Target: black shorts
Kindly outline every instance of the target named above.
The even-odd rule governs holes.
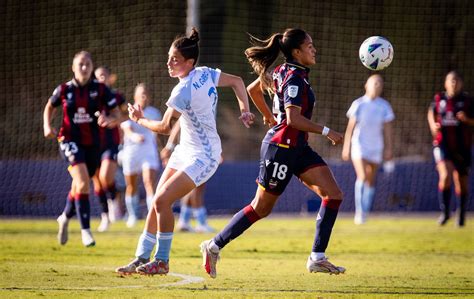
[[[292,175],[299,176],[310,168],[327,165],[323,159],[307,145],[303,147],[293,148],[286,148],[274,144],[262,143],[260,158],[260,166],[259,175],[256,182],[268,192],[277,195],[282,194],[292,177]]]
[[[459,175],[464,176],[469,174],[469,170],[471,165],[471,152],[457,152],[447,149],[444,145],[433,146],[433,152],[434,158],[436,163],[443,161],[451,161]]]
[[[117,162],[118,151],[118,145],[112,145],[114,146],[110,146],[101,150],[100,155],[100,159],[101,161],[106,160],[111,160]]]
[[[59,147],[61,156],[72,166],[82,163],[85,163],[90,177],[94,175],[100,164],[99,149],[95,147],[91,146],[86,146],[78,145],[74,142],[70,141],[64,141],[59,143]]]

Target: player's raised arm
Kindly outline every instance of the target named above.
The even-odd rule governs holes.
[[[177,121],[181,115],[178,111],[172,108],[168,108],[165,113],[161,121],[148,119],[144,117],[143,112],[140,105],[136,105],[128,104],[129,118],[134,121],[138,124],[151,130],[159,134],[165,135],[169,135],[171,131],[173,126]]]

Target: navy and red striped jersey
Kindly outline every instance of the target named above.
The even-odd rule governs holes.
[[[458,120],[456,116],[457,113],[463,111],[467,117],[474,118],[474,103],[472,98],[466,93],[461,93],[451,98],[449,97],[444,92],[436,94],[432,103],[431,108],[434,114],[435,121],[441,124],[441,130],[438,132],[433,141],[433,145],[443,145],[448,150],[456,152],[470,153],[472,141],[472,128],[468,125]]]
[[[89,81],[85,86],[81,86],[74,79],[58,86],[54,91],[50,99],[52,106],[55,107],[62,106],[63,116],[61,128],[57,139],[64,141],[72,141],[79,145],[92,146],[100,146],[99,131],[99,127],[97,123],[98,116],[96,112],[100,112],[105,107],[110,110],[117,106],[117,102],[115,96],[107,86],[94,80]]]
[[[315,100],[315,96],[309,82],[308,75],[309,69],[295,62],[288,62],[276,67],[273,73],[273,80],[275,93],[273,103],[273,113],[277,115],[277,124],[267,132],[263,142],[275,144],[286,147],[298,147],[307,145],[308,136],[308,132],[302,131],[291,127],[287,125],[287,118],[285,108],[292,106],[296,106],[301,108],[301,115],[311,120]]]
[[[119,145],[121,141],[120,136],[119,126],[113,128],[109,128],[99,127],[100,141],[100,145],[101,151]],[[116,91],[112,91],[115,97],[118,108],[126,102],[122,94]],[[110,110],[106,107],[100,109],[105,111],[108,116]]]

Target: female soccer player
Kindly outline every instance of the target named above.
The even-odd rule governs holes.
[[[139,174],[141,174],[146,193],[146,201],[148,209],[151,209],[157,179],[160,168],[160,160],[156,133],[149,129],[139,125],[131,120],[127,120],[120,125],[124,133],[124,141],[122,153],[122,167],[126,182],[125,201],[128,214],[127,227],[132,227],[135,225],[139,215],[139,195],[138,182]],[[140,106],[146,119],[160,121],[162,116],[159,110],[149,105],[149,92],[145,83],[140,83],[135,87],[134,96],[134,104]]]
[[[81,50],[74,57],[72,67],[74,76],[72,80],[60,85],[56,88],[46,104],[43,115],[43,123],[44,135],[47,139],[56,137],[56,132],[51,123],[58,106],[62,106],[62,125],[57,137],[61,155],[70,164],[69,172],[73,179],[70,193],[69,193],[64,212],[58,217],[59,229],[58,238],[61,245],[66,244],[68,237],[67,229],[69,220],[73,215],[75,209],[81,225],[82,242],[87,247],[96,245],[90,230],[90,205],[89,201],[90,179],[95,173],[100,161],[99,152],[99,127],[112,127],[118,125],[119,115],[116,98],[107,86],[91,79],[93,65],[90,53]],[[110,111],[110,116],[106,115],[105,110]]]
[[[253,123],[254,115],[249,110],[248,100],[243,80],[239,77],[224,73],[217,69],[195,66],[199,55],[199,34],[194,27],[190,36],[175,38],[169,50],[167,63],[169,75],[174,78],[179,78],[179,83],[175,86],[167,103],[168,108],[165,113],[162,121],[155,121],[144,118],[141,107],[129,105],[129,115],[131,120],[160,134],[168,134],[176,121],[179,119],[181,128],[180,146],[173,153],[160,179],[154,198],[154,206],[149,212],[146,220],[145,229],[139,240],[134,260],[130,264],[116,269],[117,273],[128,274],[136,272],[143,274],[167,274],[169,270],[169,257],[174,227],[174,218],[172,210],[172,204],[195,188],[206,182],[214,173],[217,169],[221,153],[221,143],[216,128],[215,115],[218,97],[216,86],[227,86],[232,87],[237,98],[241,113],[240,119],[247,128]],[[148,263],[152,250],[157,242],[157,249],[153,260]]]
[[[263,89],[271,88],[274,96],[274,106],[277,110],[277,124],[268,131],[262,142],[259,175],[257,179],[258,187],[253,201],[234,216],[227,226],[211,240],[202,242],[201,249],[205,270],[212,278],[216,278],[216,263],[221,249],[244,232],[256,221],[270,214],[273,207],[294,174],[310,189],[320,195],[323,200],[316,221],[316,232],[312,251],[307,261],[307,269],[311,272],[321,272],[335,274],[343,273],[346,269],[334,265],[327,260],[325,253],[342,198],[342,194],[329,168],[323,159],[308,146],[308,133],[322,134],[338,145],[342,140],[342,134],[311,121],[315,97],[308,79],[309,66],[316,64],[316,53],[311,36],[301,29],[287,29],[284,34],[276,33],[266,40],[261,41],[253,38],[259,45],[248,48],[245,52],[248,60],[259,77]],[[276,67],[272,74],[273,86],[271,87],[267,70],[279,56],[282,51],[286,62]],[[268,108],[263,108],[256,103],[265,118],[272,119]],[[260,90],[259,84],[253,84],[251,95]]]
[[[382,160],[387,161],[391,161],[393,157],[392,144],[392,122],[395,117],[391,106],[385,99],[381,98],[384,83],[383,79],[380,75],[376,74],[369,77],[365,85],[365,95],[355,100],[350,107],[347,113],[349,119],[345,134],[342,155],[342,159],[348,161],[351,157],[357,177],[355,184],[355,213],[354,222],[359,225],[365,223],[369,212],[372,206],[373,200],[375,193],[375,181],[378,167]]]
[[[102,209],[100,226],[96,229],[100,232],[108,230],[110,223],[115,221],[119,213],[118,211],[119,207],[116,201],[116,195],[115,176],[117,169],[117,163],[118,147],[120,143],[120,133],[118,127],[108,128],[100,127],[100,158],[101,160],[99,168],[93,178],[94,192],[99,199]],[[97,81],[104,84],[111,89],[116,77],[111,72],[110,68],[106,66],[101,66],[96,69],[94,73]],[[120,93],[114,90],[115,97],[119,108],[121,112],[127,111],[124,98]]]
[[[460,228],[465,225],[465,216],[467,207],[468,195],[468,178],[471,161],[472,131],[472,126],[474,126],[474,101],[467,93],[463,92],[463,79],[457,71],[451,71],[446,75],[444,85],[446,91],[435,94],[427,115],[429,125],[433,138],[433,152],[439,177],[438,188],[438,196],[440,208],[442,213],[438,220],[439,225],[445,225],[450,217],[451,186],[454,181],[454,188],[458,201],[458,213],[457,224]]]

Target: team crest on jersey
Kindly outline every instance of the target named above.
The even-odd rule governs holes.
[[[297,96],[298,92],[298,86],[294,85],[289,85],[288,88],[288,96],[292,98],[295,98]]]
[[[67,97],[69,101],[70,100],[72,99],[72,93],[67,93]]]

